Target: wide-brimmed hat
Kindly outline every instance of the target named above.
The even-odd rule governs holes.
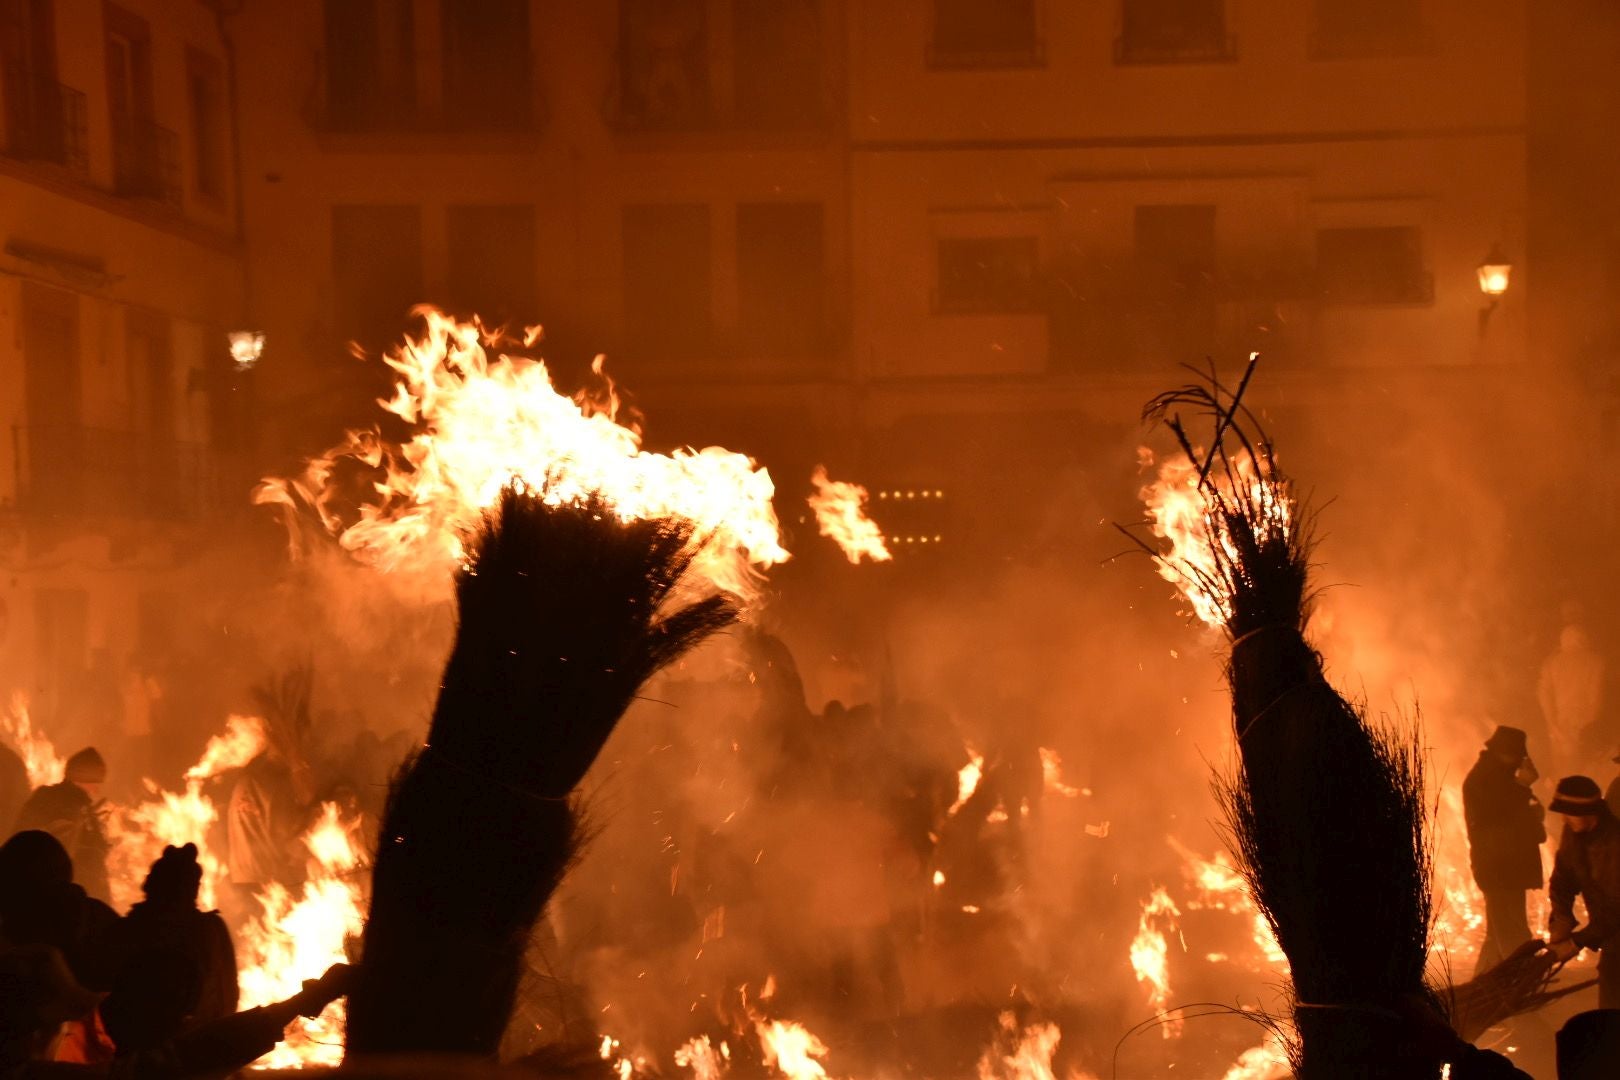
[[[1586,776],[1576,775],[1563,778],[1558,782],[1550,808],[1553,812],[1574,816],[1598,816],[1606,805],[1597,782]]]
[[[1496,753],[1513,756],[1521,759],[1527,755],[1527,736],[1524,730],[1508,726],[1498,726],[1484,744],[1486,748]]]

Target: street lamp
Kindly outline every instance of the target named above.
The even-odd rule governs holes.
[[[1506,293],[1509,287],[1512,265],[1498,245],[1494,245],[1477,269],[1478,282],[1481,292],[1492,299],[1493,306],[1497,299]]]
[[[1490,317],[1509,288],[1512,265],[1498,243],[1494,244],[1477,269],[1477,277],[1480,290],[1488,302],[1479,312],[1478,330],[1481,337],[1485,334]]]
[[[265,342],[265,336],[262,332],[252,331],[233,331],[228,334],[231,355],[238,371],[245,371],[252,368],[261,357]]]

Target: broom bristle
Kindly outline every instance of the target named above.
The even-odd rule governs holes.
[[[568,801],[645,679],[736,617],[735,605],[721,595],[679,603],[700,539],[684,522],[622,519],[600,498],[558,507],[514,483],[468,543],[468,559],[457,581],[459,625],[424,749],[403,766],[393,786],[381,833],[357,987],[351,996],[347,1045],[350,1053],[453,1052],[492,1055],[497,1051],[519,984],[530,931],[579,847],[576,817]]]
[[[1406,1040],[1403,1016],[1417,1003],[1432,1003],[1424,978],[1431,926],[1430,862],[1421,749],[1417,731],[1375,726],[1327,682],[1320,657],[1305,638],[1315,518],[1301,507],[1257,420],[1214,379],[1162,395],[1150,402],[1144,416],[1168,425],[1198,477],[1207,512],[1207,570],[1183,569],[1197,586],[1224,600],[1225,629],[1233,644],[1227,668],[1239,754],[1234,774],[1216,782],[1234,849],[1252,892],[1290,963],[1299,1040],[1293,1048],[1295,1066],[1307,1076],[1377,1065],[1430,1067]],[[1192,409],[1214,422],[1214,440],[1200,454],[1175,410]]]

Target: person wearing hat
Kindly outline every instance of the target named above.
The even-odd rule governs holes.
[[[1605,800],[1613,814],[1620,815],[1620,775],[1617,775],[1611,782],[1605,793]],[[1611,759],[1615,764],[1620,764],[1620,753]]]
[[[1579,775],[1560,779],[1550,808],[1566,820],[1549,885],[1550,912],[1548,943],[1559,960],[1570,960],[1584,948],[1599,950],[1599,1008],[1620,1008],[1620,822],[1609,808],[1596,781]],[[1588,918],[1584,926],[1577,927],[1572,905],[1577,895],[1584,899]]]
[[[1476,974],[1489,970],[1532,937],[1526,913],[1526,892],[1543,887],[1540,845],[1546,840],[1544,808],[1529,786],[1535,775],[1529,760],[1525,731],[1501,725],[1490,736],[1464,782],[1462,790],[1472,873],[1485,899],[1485,939],[1479,955]]]
[[[106,902],[111,900],[106,861],[110,846],[103,826],[100,790],[107,777],[107,763],[93,747],[87,747],[67,759],[64,781],[36,789],[19,812],[15,831],[39,830],[51,833],[63,844],[72,859],[75,881],[93,898]]]

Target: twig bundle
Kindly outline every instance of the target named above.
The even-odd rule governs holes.
[[[347,1046],[350,1055],[431,1051],[494,1055],[510,1015],[532,927],[579,846],[570,797],[645,679],[736,617],[734,605],[720,594],[682,605],[675,596],[701,545],[689,524],[670,520],[621,520],[600,498],[558,507],[514,483],[468,544],[468,558],[457,578],[459,625],[424,749],[401,767],[383,821],[358,980],[350,999]]]
[[[1167,423],[1193,467],[1205,508],[1204,557],[1183,569],[1187,588],[1208,590],[1232,644],[1227,670],[1239,756],[1234,774],[1216,785],[1252,893],[1291,964],[1298,1043],[1290,1049],[1300,1076],[1437,1076],[1442,1059],[1413,1029],[1412,1016],[1439,1017],[1424,979],[1431,922],[1430,877],[1422,762],[1416,735],[1377,727],[1328,683],[1320,657],[1306,639],[1313,520],[1301,508],[1258,423],[1213,377],[1207,385],[1189,385],[1151,401],[1145,418]],[[1200,455],[1176,412],[1185,407],[1207,418],[1214,426],[1214,442]]]

